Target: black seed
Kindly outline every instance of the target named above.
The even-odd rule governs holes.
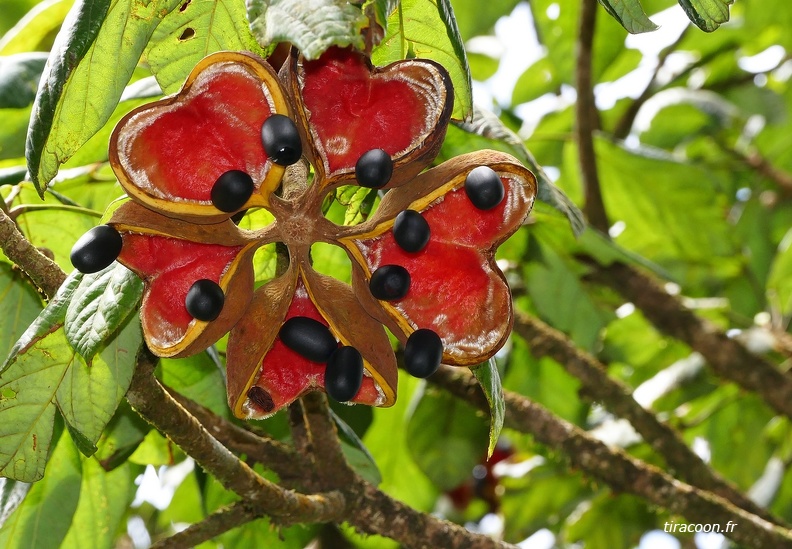
[[[247,392],[247,397],[255,404],[265,412],[269,412],[273,410],[275,406],[274,402],[270,394],[259,386],[254,386]]]
[[[404,267],[397,265],[384,265],[375,270],[369,283],[370,291],[375,298],[388,301],[401,299],[408,293],[410,286],[411,279],[409,273]]]
[[[311,361],[322,363],[327,362],[331,355],[337,349],[337,342],[327,326],[316,320],[308,317],[296,316],[289,319],[284,323],[279,332],[280,339],[289,348]]]
[[[501,179],[494,170],[485,166],[481,166],[472,170],[467,176],[465,183],[465,190],[469,198],[476,208],[483,210],[488,210],[494,208],[503,200],[505,193],[504,185]]]
[[[80,237],[71,250],[70,258],[74,267],[81,272],[86,274],[100,271],[116,260],[122,249],[122,237],[116,229],[108,225],[99,225],[88,231]]]
[[[238,170],[231,170],[224,173],[217,179],[212,188],[211,193],[211,200],[214,206],[221,211],[226,212],[234,212],[243,206],[250,198],[254,190],[254,183],[251,177],[246,172]]]
[[[406,371],[412,375],[419,378],[426,378],[435,372],[438,368],[441,362],[443,353],[443,348],[441,338],[433,331],[429,329],[420,329],[413,332],[408,338],[404,350],[404,363]]]
[[[349,346],[342,346],[334,351],[328,360],[324,379],[326,392],[330,397],[339,402],[346,402],[355,397],[362,385],[364,366],[362,356],[356,348]]]
[[[412,210],[405,210],[396,216],[392,230],[394,238],[399,246],[405,251],[413,253],[421,251],[428,243],[430,238],[430,228],[428,223],[419,212]]]
[[[198,320],[205,321],[211,321],[216,319],[220,314],[223,308],[225,296],[222,289],[218,284],[211,280],[205,279],[200,279],[193,284],[187,294],[185,300],[185,305],[189,314]]]
[[[302,154],[302,147],[299,133],[295,124],[289,117],[279,114],[274,114],[269,117],[265,121],[262,127],[262,140],[265,151],[268,157],[276,164],[287,166],[296,163],[300,158]]]
[[[387,184],[390,180],[393,172],[393,163],[389,154],[381,149],[372,149],[361,155],[355,166],[355,174],[358,181],[361,186],[372,188],[380,188]]]

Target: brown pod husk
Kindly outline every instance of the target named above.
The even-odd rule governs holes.
[[[297,282],[297,271],[291,264],[289,269],[282,275],[263,286],[256,291],[250,304],[247,314],[241,318],[230,335],[227,348],[227,391],[229,405],[235,416],[242,418],[249,418],[268,415],[258,413],[248,400],[248,392],[254,385],[260,369],[262,358],[269,352],[282,325],[291,301],[283,297],[293,295]]]
[[[418,59],[399,61],[383,67],[374,67],[366,56],[349,48],[331,48],[320,59],[326,60],[330,56],[342,56],[346,59],[352,57],[369,75],[369,93],[373,82],[397,81],[405,84],[411,92],[422,97],[421,103],[427,108],[422,128],[409,128],[411,133],[408,145],[390,153],[394,165],[391,180],[382,188],[390,188],[403,185],[428,166],[438,153],[445,135],[453,107],[453,86],[446,70],[440,65],[430,60]],[[297,117],[303,122],[297,125],[303,133],[303,141],[309,145],[305,153],[314,166],[323,189],[331,189],[344,184],[355,184],[354,162],[338,167],[331,167],[326,143],[332,139],[341,140],[346,139],[350,142],[365,142],[365,150],[380,148],[388,150],[389,144],[384,140],[389,132],[376,132],[367,138],[356,136],[332,136],[328,139],[322,139],[312,121],[316,116],[303,95],[307,78],[305,64],[318,62],[305,61],[297,50],[293,48],[288,71],[284,72],[286,83],[296,102]],[[345,91],[335,84],[321,94],[326,97],[334,94],[345,95]],[[338,121],[332,124],[346,132],[351,131],[351,126],[343,121]],[[396,111],[404,105],[383,105],[383,109]],[[399,123],[403,126],[406,118],[402,116]],[[338,70],[342,80],[344,71]]]
[[[156,355],[164,357],[178,357],[189,356],[205,349],[229,331],[244,313],[252,296],[254,275],[252,267],[252,258],[260,243],[243,235],[231,221],[209,226],[185,224],[153,212],[133,202],[129,202],[116,209],[108,223],[121,233],[124,244],[118,260],[143,279],[146,287],[141,308],[141,318],[144,336],[149,347]],[[134,262],[147,259],[135,256],[127,257],[129,241],[139,238],[180,240],[200,246],[209,245],[220,245],[231,248],[238,247],[239,251],[223,272],[218,282],[225,295],[225,301],[220,315],[213,321],[191,320],[183,333],[172,334],[175,328],[160,315],[155,313],[158,298],[152,290],[158,276],[141,269]],[[196,280],[187,280],[190,284]]]
[[[530,210],[536,193],[536,184],[533,175],[508,155],[491,151],[483,151],[453,159],[419,176],[413,185],[392,190],[383,200],[378,211],[368,222],[348,229],[342,240],[353,258],[353,285],[360,301],[367,311],[384,324],[404,343],[412,332],[420,328],[434,329],[444,342],[443,362],[456,365],[473,365],[488,359],[504,344],[513,324],[513,314],[508,284],[494,260],[495,248],[518,228]],[[453,215],[444,220],[440,215],[446,201],[465,201],[463,185],[468,171],[486,164],[509,183],[502,211],[480,212],[459,213],[455,205]],[[416,254],[404,253],[395,245],[383,249],[380,244],[388,241],[395,216],[404,209],[411,209],[433,218],[430,223],[433,232],[426,249]],[[411,290],[404,299],[391,302],[376,300],[367,289],[373,268],[391,261],[379,257],[384,255],[398,258],[392,263],[404,265],[411,274]],[[464,325],[467,338],[455,337],[453,325]],[[498,222],[500,226],[490,227],[486,219]],[[426,308],[430,305],[437,306],[437,312]],[[443,224],[458,224],[450,230]]]
[[[236,212],[222,212],[213,206],[207,191],[221,174],[233,168],[249,172],[254,181],[255,189],[249,200],[236,211],[266,205],[270,194],[279,186],[284,168],[267,159],[261,143],[261,124],[270,113],[290,115],[289,105],[281,90],[277,75],[263,59],[249,53],[233,52],[219,52],[202,59],[191,72],[179,93],[139,107],[123,117],[115,127],[110,141],[109,160],[121,184],[132,199],[159,213],[200,224],[212,224],[229,218]],[[213,86],[220,87],[224,79],[236,79],[236,84],[222,105],[214,106],[211,96],[205,99],[203,92]],[[239,82],[247,86],[246,90],[260,97],[240,97]],[[200,109],[179,119],[180,109]],[[237,156],[245,156],[244,162]]]

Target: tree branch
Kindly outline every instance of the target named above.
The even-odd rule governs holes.
[[[345,505],[344,497],[339,492],[311,495],[305,495],[286,490],[258,475],[207,432],[202,425],[170,396],[154,376],[153,371],[156,360],[145,347],[138,357],[138,364],[126,399],[140,415],[167,436],[221,483],[227,489],[236,493],[253,505],[257,513],[277,517],[282,524],[301,522],[322,522],[339,519]]]
[[[695,523],[719,523],[723,529],[729,522],[738,524],[733,531],[725,534],[736,542],[760,549],[792,548],[792,532],[736,507],[722,498],[698,489],[675,479],[662,471],[631,456],[619,449],[612,449],[575,426],[555,416],[543,407],[516,393],[504,391],[506,406],[505,426],[519,431],[532,434],[537,441],[566,455],[573,466],[606,483],[615,491],[635,494]],[[438,384],[456,396],[484,410],[490,409],[486,399],[474,377],[464,369],[442,366],[428,381]]]
[[[608,235],[609,223],[602,197],[593,139],[593,134],[597,127],[597,112],[593,90],[592,75],[592,53],[596,16],[598,8],[597,0],[581,0],[581,5],[577,49],[576,84],[577,90],[576,113],[576,134],[580,167],[585,196],[583,210],[591,226],[599,230],[604,234]]]
[[[16,264],[45,295],[49,297],[54,296],[60,286],[67,277],[58,265],[34,246],[25,237],[20,231],[12,219],[2,211],[0,211],[0,247],[7,257]]]
[[[593,400],[600,400],[615,414],[628,420],[647,442],[664,457],[669,467],[691,484],[714,493],[753,514],[780,525],[785,525],[782,521],[755,503],[715,472],[697,455],[690,448],[673,428],[658,420],[654,414],[642,406],[633,398],[631,388],[607,375],[605,366],[592,356],[577,348],[568,337],[537,319],[518,312],[516,316],[514,331],[524,339],[535,356],[549,356],[582,382],[585,394]]]
[[[792,418],[792,376],[780,371],[774,364],[751,352],[737,340],[731,338],[707,320],[697,316],[676,297],[669,294],[655,281],[631,266],[619,263],[608,266],[601,266],[591,262],[595,269],[589,278],[609,285],[642,311],[644,315],[658,330],[684,342],[704,356],[711,368],[720,376],[736,383],[745,389],[758,393],[774,410]]]
[[[249,502],[239,501],[221,509],[210,515],[200,522],[191,525],[186,529],[153,544],[150,549],[181,549],[187,547],[195,547],[224,533],[260,517]]]

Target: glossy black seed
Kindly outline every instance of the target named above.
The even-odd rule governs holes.
[[[88,231],[80,237],[71,250],[70,258],[74,267],[81,272],[86,274],[100,271],[116,260],[122,249],[122,237],[116,229],[108,225],[99,225]]]
[[[405,251],[414,253],[420,251],[428,244],[430,237],[430,228],[428,223],[419,212],[412,210],[406,210],[401,212],[396,216],[392,230],[395,241]]]
[[[262,140],[265,151],[268,157],[276,164],[287,166],[296,163],[300,158],[302,154],[302,147],[299,133],[295,124],[290,118],[284,115],[274,114],[266,119],[262,127]]]
[[[503,182],[496,172],[490,168],[485,166],[481,166],[472,170],[467,176],[465,183],[465,190],[469,198],[476,208],[483,210],[488,210],[494,208],[503,200],[505,193]]]
[[[380,188],[387,184],[390,180],[393,172],[393,163],[389,154],[381,149],[372,149],[361,155],[355,166],[355,174],[359,184],[362,186],[372,188]]]
[[[246,172],[238,170],[231,170],[224,173],[217,179],[212,188],[211,193],[211,200],[214,206],[221,211],[226,212],[233,212],[244,206],[251,196],[254,190],[254,183],[251,177]]]
[[[404,350],[404,365],[407,372],[416,377],[421,378],[426,378],[435,372],[438,368],[441,362],[443,353],[443,348],[441,338],[433,331],[429,329],[420,329],[413,332],[408,338]]]
[[[330,397],[339,402],[346,402],[355,397],[362,385],[364,366],[362,356],[356,348],[349,346],[342,346],[334,351],[328,360],[324,379],[326,392]]]
[[[279,336],[282,342],[291,349],[311,361],[322,363],[327,362],[330,357],[337,347],[337,342],[327,326],[316,320],[308,317],[296,316],[287,320],[280,329]]]
[[[375,298],[388,301],[401,299],[408,293],[410,286],[411,279],[409,273],[404,267],[397,265],[384,265],[374,271],[369,283],[369,287],[372,294]]]
[[[205,279],[200,279],[193,284],[187,294],[185,300],[185,305],[188,312],[193,318],[203,321],[211,321],[216,319],[220,314],[223,308],[225,297],[222,289],[218,284],[211,280]]]
[[[262,388],[257,386],[252,386],[246,395],[251,401],[265,412],[271,412],[275,406],[274,402],[270,394]]]

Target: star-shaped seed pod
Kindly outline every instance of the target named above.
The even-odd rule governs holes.
[[[146,281],[141,313],[145,342],[159,356],[187,356],[201,351],[230,331],[227,349],[228,404],[239,418],[260,418],[273,414],[309,390],[324,390],[335,400],[389,407],[396,399],[397,365],[385,326],[403,343],[406,370],[425,378],[441,364],[473,365],[491,357],[504,343],[513,323],[509,288],[494,261],[495,248],[523,223],[537,194],[534,176],[509,155],[489,150],[461,156],[427,170],[442,143],[450,116],[453,95],[448,74],[435,62],[413,59],[376,69],[361,52],[333,47],[317,60],[307,61],[294,51],[282,72],[283,85],[266,62],[252,54],[225,52],[210,55],[197,65],[178,94],[138,108],[122,119],[111,136],[110,162],[131,200],[116,210],[107,225],[88,233],[74,248],[75,265],[98,270],[116,258]],[[383,200],[371,218],[352,227],[334,224],[321,210],[329,194],[347,184],[379,189]],[[352,285],[315,271],[310,247],[319,241],[342,247],[352,262]],[[264,283],[255,277],[253,257],[258,250],[275,244],[281,252],[277,273]],[[240,213],[264,209],[273,220],[261,228],[247,231],[233,223]]]

